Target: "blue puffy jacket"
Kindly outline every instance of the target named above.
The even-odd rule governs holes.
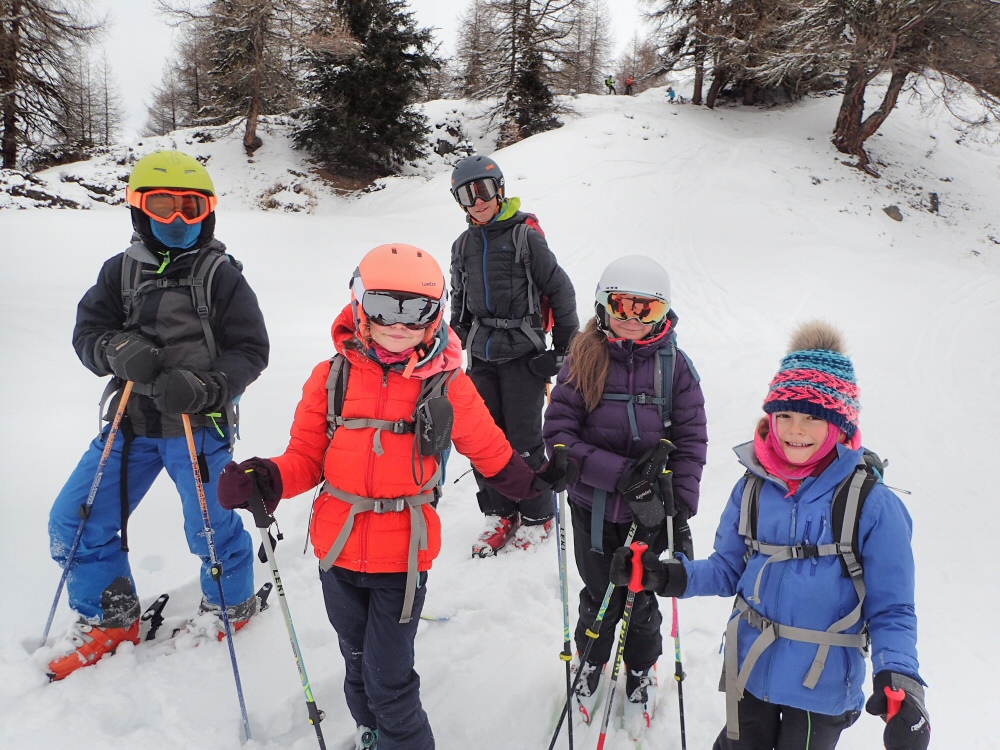
[[[914,563],[911,545],[912,522],[904,504],[882,483],[875,485],[863,506],[859,529],[859,545],[867,591],[861,621],[847,632],[858,633],[866,623],[871,639],[874,672],[890,670],[918,678],[917,625],[914,603]],[[802,684],[817,652],[817,645],[779,638],[763,653],[753,669],[746,688],[756,697],[769,702],[830,715],[861,709],[864,702],[865,667],[863,653],[857,648],[833,647],[816,688],[808,689]],[[752,442],[734,448],[744,466],[765,479],[759,498],[758,539],[763,542],[779,545],[832,544],[831,509],[837,486],[854,471],[863,452],[838,444],[838,457],[820,476],[806,478],[792,498],[784,484],[766,472],[755,457]],[[754,608],[765,618],[781,624],[822,631],[856,607],[858,599],[852,580],[844,575],[839,556],[782,561],[766,567]],[[689,581],[684,597],[704,595],[732,596],[738,593],[749,601],[766,556],[756,552],[745,561],[747,546],[738,531],[741,500],[746,478],[735,485],[717,528],[714,553],[706,560],[684,561]],[[739,667],[760,632],[741,620],[738,635]]]

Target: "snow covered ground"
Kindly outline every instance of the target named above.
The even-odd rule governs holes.
[[[889,459],[888,482],[913,492],[905,499],[914,518],[921,659],[937,748],[1000,748],[987,716],[998,671],[995,545],[1000,525],[992,463],[997,458],[1000,411],[1000,149],[946,117],[903,102],[870,145],[884,177],[876,181],[844,166],[827,140],[839,99],[815,99],[788,109],[709,110],[667,104],[662,88],[635,97],[579,97],[567,125],[498,153],[511,194],[537,215],[577,288],[581,318],[590,315],[591,291],[608,260],[637,251],[659,258],[672,273],[681,344],[700,370],[707,401],[711,441],[699,515],[693,521],[697,554],[707,555],[725,497],[741,473],[729,447],[747,439],[793,326],[821,316],[844,328],[860,379],[864,443]],[[97,428],[97,400],[103,385],[77,362],[70,343],[76,304],[106,258],[126,246],[130,232],[128,212],[78,194],[91,210],[0,210],[0,290],[2,538],[0,555],[0,746],[12,749],[240,748],[243,731],[225,644],[157,656],[134,647],[50,686],[43,674],[51,649],[36,650],[60,572],[48,556],[46,522],[51,502]],[[464,225],[448,190],[448,168],[438,158],[370,194],[350,199],[322,187],[276,128],[250,164],[234,138],[187,144],[190,134],[143,144],[144,151],[166,141],[204,156],[221,192],[217,234],[242,261],[261,302],[272,339],[271,364],[242,400],[243,432],[237,458],[282,452],[300,388],[313,365],[331,354],[330,323],[347,298],[347,279],[364,251],[396,240],[425,247],[446,265],[451,241]],[[562,622],[555,543],[491,560],[470,560],[469,547],[481,524],[466,460],[453,454],[443,501],[444,548],[430,575],[426,613],[451,619],[421,624],[416,649],[424,703],[441,749],[546,747],[563,693]],[[302,554],[309,496],[283,502],[278,514],[285,537],[276,554],[317,703],[328,716],[322,727],[330,750],[352,747],[353,727],[342,695],[343,670],[334,632],[326,621],[313,556]],[[316,747],[279,608],[275,605],[236,637],[235,644],[254,740],[244,747],[303,750]],[[186,552],[173,485],[161,477],[129,525],[133,568],[144,604],[169,591],[168,615],[186,615],[197,604],[197,560]],[[720,641],[730,602],[704,598],[680,603],[688,747],[708,748],[724,722],[724,697],[717,692]],[[660,663],[661,701],[647,747],[680,748],[670,646]],[[44,177],[74,173],[113,187],[128,170],[114,153],[102,165],[64,167]],[[880,747],[881,721],[866,715],[841,739],[844,750]],[[286,210],[261,210],[260,196],[296,173],[308,192],[279,189]],[[438,101],[427,106],[433,121],[467,104]],[[598,729],[576,728],[576,747],[595,747]],[[628,748],[625,734],[614,723],[606,747]],[[61,633],[70,618],[64,595],[53,631]],[[931,191],[939,195],[940,214],[927,212]],[[900,224],[883,213],[893,203],[903,212]]]

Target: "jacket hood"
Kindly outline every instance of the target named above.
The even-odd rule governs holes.
[[[434,340],[434,345],[428,355],[417,364],[410,377],[420,380],[428,378],[441,372],[462,369],[462,349],[457,335],[453,334],[448,326],[443,322]],[[346,356],[349,350],[354,351],[360,356],[367,358],[380,367],[385,367],[369,351],[364,348],[356,336],[353,311],[349,303],[343,309],[332,325],[331,333],[334,344],[338,352]],[[402,372],[407,364],[401,363],[394,365],[389,365],[389,369]]]

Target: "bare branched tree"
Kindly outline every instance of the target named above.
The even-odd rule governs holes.
[[[260,113],[287,111],[296,88],[291,60],[295,56],[297,23],[306,10],[299,0],[159,0],[159,8],[176,25],[193,24],[188,59],[197,61],[198,65],[184,69],[195,76],[196,109],[199,122],[220,123],[239,118],[245,123],[243,144],[248,156],[263,144],[256,130]],[[199,67],[205,59],[209,64],[207,71]]]
[[[88,20],[89,3],[66,0],[0,0],[0,150],[3,169],[31,163],[41,149],[49,145],[65,143],[67,132],[59,116],[72,108],[72,88],[63,85],[78,76],[78,50],[95,41],[104,25],[104,20]]]

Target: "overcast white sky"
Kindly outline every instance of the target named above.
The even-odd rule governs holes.
[[[92,6],[98,14],[108,14],[111,24],[108,35],[103,44],[122,91],[127,112],[127,130],[138,131],[146,120],[145,102],[149,99],[150,88],[159,82],[164,64],[171,53],[172,31],[154,11],[155,0],[92,0]],[[445,54],[453,52],[458,17],[463,13],[468,4],[467,0],[409,0],[408,5],[415,12],[420,25],[434,27],[439,39],[443,42]],[[623,48],[640,25],[636,0],[608,0],[607,4],[613,17],[613,29],[617,50]]]

